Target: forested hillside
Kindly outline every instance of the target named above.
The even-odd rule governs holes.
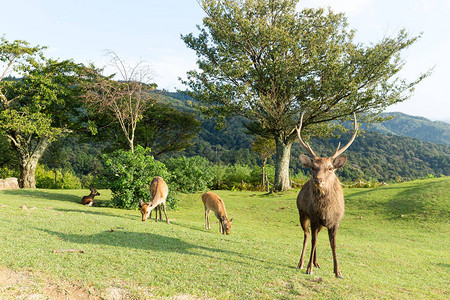
[[[349,157],[349,164],[340,171],[340,176],[345,180],[353,180],[360,179],[386,181],[410,179],[428,176],[450,175],[450,149],[448,142],[449,125],[443,122],[433,122],[421,117],[414,117],[403,114],[395,113],[400,117],[380,124],[371,125],[370,129],[359,135],[346,153]],[[199,155],[204,156],[212,162],[228,164],[243,164],[252,165],[261,163],[257,155],[249,150],[254,137],[247,134],[242,122],[246,120],[240,116],[229,120],[226,128],[220,131],[215,129],[213,120],[204,121],[201,132],[194,139],[195,145],[175,155],[185,155],[190,156]],[[312,139],[310,143],[315,151],[321,155],[330,155],[340,141],[344,145],[350,137],[344,134],[340,139],[331,138],[326,140]],[[302,168],[297,158],[300,153],[305,153],[296,142],[292,148],[291,165],[292,174],[308,171]],[[436,139],[443,142],[439,144],[401,135],[423,132],[424,137],[427,129],[431,131],[429,135],[434,135]],[[190,100],[182,94],[178,93],[169,93],[170,96],[179,100],[178,105]],[[378,132],[379,127],[386,124],[386,128],[392,128],[385,134]],[[274,163],[269,159],[269,164]]]
[[[384,113],[383,116],[395,116],[395,118],[378,124],[374,124],[369,127],[369,130],[373,130],[387,134],[392,134],[411,137],[430,142],[450,145],[450,124],[442,121],[432,121],[422,117],[413,116],[402,113],[396,112],[394,113]]]

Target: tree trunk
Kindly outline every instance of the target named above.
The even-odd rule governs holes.
[[[21,166],[21,170],[19,182],[19,186],[22,188],[36,188],[35,173],[35,172],[38,162],[37,160],[31,160],[26,163],[22,165]]]
[[[263,160],[262,173],[262,185],[264,188],[265,184],[265,178],[266,177],[265,170],[265,164],[266,166],[267,159],[265,159]]]
[[[36,168],[39,160],[42,156],[44,152],[50,144],[50,139],[46,137],[24,137],[16,133],[14,133],[7,136],[11,140],[11,144],[18,154],[20,166],[21,170],[20,169],[19,188],[36,188],[35,173]]]
[[[276,143],[275,166],[275,179],[273,191],[285,191],[290,189],[289,171],[290,155],[291,148],[292,144],[292,141],[286,141],[281,137],[276,137]]]

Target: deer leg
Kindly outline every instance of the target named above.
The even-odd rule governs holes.
[[[316,268],[320,268],[320,266],[317,260],[317,248],[316,246],[314,253],[314,258],[313,263]],[[317,233],[319,233],[321,231],[322,227],[323,226],[319,226],[318,229]]]
[[[336,249],[336,236],[338,227],[333,227],[328,229],[328,232],[333,258],[334,272],[337,278],[343,278],[338,265]]]
[[[207,230],[211,229],[209,227],[209,211],[206,207],[205,205],[205,229]]]
[[[219,218],[219,232],[223,234],[224,233],[223,230],[223,224],[222,219]]]
[[[312,245],[310,258],[307,269],[306,274],[312,274],[313,262],[314,262],[316,249],[318,232],[319,232],[320,228],[320,226],[315,225],[311,224],[312,238]]]
[[[155,209],[155,214],[156,214],[155,218],[155,222],[158,222],[158,210],[159,208],[160,218],[161,221],[161,205],[158,205]],[[151,214],[150,217],[151,219]]]
[[[166,204],[164,203],[160,204],[163,206],[163,210],[165,215],[167,224],[170,224],[170,221],[169,223],[168,217],[166,211]]]
[[[297,267],[298,269],[302,269],[304,265],[304,257],[306,252],[306,248],[309,238],[310,233],[309,230],[309,218],[305,215],[300,215],[300,223],[304,232],[304,236],[302,252],[301,255],[300,260]]]

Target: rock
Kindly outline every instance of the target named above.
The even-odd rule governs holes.
[[[19,189],[18,179],[14,177],[10,177],[12,178],[0,179],[0,190],[15,189]]]

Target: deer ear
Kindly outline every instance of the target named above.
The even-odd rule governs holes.
[[[335,158],[333,162],[333,167],[336,169],[342,168],[346,163],[347,161],[347,156],[341,156],[336,158]]]
[[[144,202],[143,203],[142,199],[139,199],[139,208],[141,208],[143,206]]]
[[[229,221],[230,221],[230,224],[233,220],[233,219],[232,217]]]
[[[313,160],[309,157],[305,155],[301,154],[299,157],[300,162],[302,165],[303,166],[307,168],[312,168],[313,164]]]

